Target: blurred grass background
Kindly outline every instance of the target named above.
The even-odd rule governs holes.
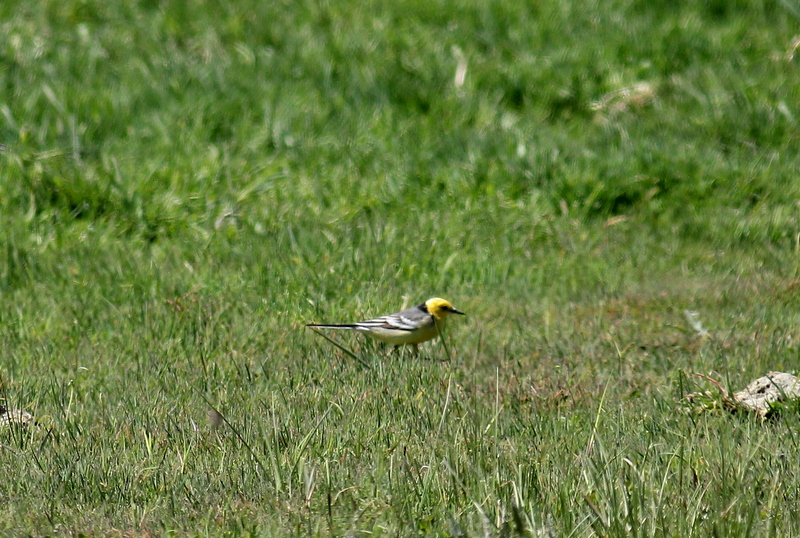
[[[0,525],[11,534],[385,535],[796,535],[796,415],[771,424],[720,414],[685,415],[675,410],[686,391],[713,388],[692,374],[705,373],[736,390],[771,369],[796,369],[798,252],[800,248],[797,114],[800,10],[789,1],[611,2],[343,2],[11,0],[0,6],[0,398],[39,417],[40,427],[1,434]],[[451,363],[401,359],[357,338],[342,340],[368,361],[367,369],[301,327],[309,321],[348,321],[389,312],[441,295],[470,315],[450,324]],[[682,318],[684,309],[697,310],[712,339],[699,338]],[[226,418],[218,428],[206,416],[214,408]],[[435,342],[424,347],[434,360],[445,355]]]

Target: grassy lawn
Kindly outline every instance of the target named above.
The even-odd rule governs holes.
[[[170,0],[8,0],[0,5],[0,405],[32,412],[37,425],[0,429],[0,534],[96,536],[787,536],[800,535],[800,414],[792,405],[777,419],[692,409],[683,396],[694,391],[738,390],[770,370],[797,371],[800,352],[800,85],[800,9],[785,0],[651,3],[640,0],[515,2]],[[309,322],[349,322],[391,312],[437,295],[469,314],[450,318],[446,339],[422,345],[422,359],[391,352],[357,334],[332,334],[357,360],[304,327]],[[684,311],[697,311],[707,337],[688,324]]]

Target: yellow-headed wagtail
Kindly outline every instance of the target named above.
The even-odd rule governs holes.
[[[445,319],[449,314],[466,314],[453,307],[449,301],[439,298],[432,298],[421,304],[407,309],[400,312],[365,321],[349,324],[308,324],[307,327],[320,328],[356,330],[394,346],[413,345],[414,354],[418,354],[418,344],[432,339],[437,336],[444,327]]]

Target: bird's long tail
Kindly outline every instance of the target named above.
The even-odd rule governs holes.
[[[354,324],[307,324],[306,327],[317,328],[335,329],[339,329],[356,330],[358,327]]]

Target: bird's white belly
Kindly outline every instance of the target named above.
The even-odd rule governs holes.
[[[432,339],[438,335],[438,331],[435,324],[431,324],[430,326],[424,327],[414,331],[408,331],[379,327],[371,328],[369,331],[365,331],[368,335],[392,345],[417,344]]]

